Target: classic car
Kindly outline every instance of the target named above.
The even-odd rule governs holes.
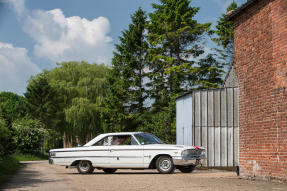
[[[163,174],[173,173],[176,168],[185,173],[191,173],[201,162],[200,160],[205,158],[205,148],[194,146],[165,144],[153,134],[140,132],[126,132],[124,133],[114,133],[102,134],[93,139],[83,146],[81,147],[72,148],[54,149],[50,150],[50,154],[49,163],[69,167],[76,167],[79,173],[84,174],[92,173],[95,168],[103,170],[106,173],[113,173],[118,169],[157,169],[159,173],[165,173]]]

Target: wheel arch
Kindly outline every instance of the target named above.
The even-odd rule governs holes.
[[[149,165],[149,169],[156,169],[156,162],[159,157],[163,156],[167,156],[171,158],[172,159],[171,155],[167,154],[159,154],[155,156],[154,157],[151,161]]]
[[[91,160],[87,159],[78,159],[74,161],[73,161],[70,166],[77,166],[78,165],[80,161],[89,161],[92,165],[93,167],[93,164]]]

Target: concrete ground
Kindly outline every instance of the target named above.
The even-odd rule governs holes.
[[[158,174],[156,170],[119,170],[114,174],[105,174],[100,170],[95,170],[93,174],[87,175],[82,175],[78,174],[76,169],[66,169],[65,167],[53,165],[49,165],[47,161],[41,162],[26,162],[23,166],[9,181],[4,184],[1,184],[0,190],[19,190],[24,191],[28,190],[47,191],[55,190],[68,191],[99,190],[119,191],[124,190],[154,190],[152,191],[161,190],[167,191],[169,190],[176,191],[185,190],[192,191],[190,190],[234,191],[238,190],[242,191],[271,190],[278,190],[287,191],[287,185],[283,184],[259,181],[246,180],[238,178],[234,172],[215,170],[197,170],[189,174],[184,174],[178,171],[173,174],[164,175]]]

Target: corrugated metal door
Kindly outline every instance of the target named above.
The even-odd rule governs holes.
[[[177,99],[177,144],[182,144],[202,146],[206,148],[207,154],[206,166],[219,166],[223,167],[230,166],[238,166],[239,134],[238,123],[238,88],[222,88],[222,89],[194,91]]]
[[[191,137],[193,136],[192,133],[192,123],[193,125],[192,116],[192,94],[188,94],[190,95],[187,95],[178,99],[177,98],[176,109],[177,110],[176,117],[176,126],[177,144],[181,144],[191,145],[193,144],[192,141]]]

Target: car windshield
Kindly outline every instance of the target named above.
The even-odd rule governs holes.
[[[154,144],[163,144],[163,143],[159,138],[154,135],[147,133],[138,133],[140,134],[135,134],[135,136],[140,143],[141,145]]]

